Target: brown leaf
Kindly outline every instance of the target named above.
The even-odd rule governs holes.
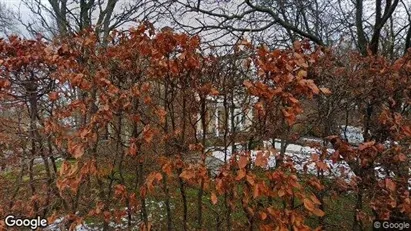
[[[308,182],[309,184],[317,190],[319,190],[319,191],[324,189],[324,187],[320,182],[319,180],[313,177],[314,178],[311,178]]]
[[[254,199],[260,196],[259,184],[258,186],[258,184],[254,184],[253,191],[253,199]]]
[[[312,158],[313,161],[318,161],[319,159],[319,155],[317,154],[312,154],[311,158]]]
[[[157,116],[159,117],[160,123],[164,124],[166,120],[166,118],[167,112],[163,109],[165,108],[161,108],[161,107],[157,109],[156,112]]]
[[[386,188],[393,192],[394,191],[396,190],[396,184],[390,179],[385,179],[385,182]]]
[[[318,198],[314,195],[311,195],[310,198],[313,202],[314,204],[319,205],[322,203],[317,199]]]
[[[319,90],[317,86],[314,82],[314,81],[310,79],[311,80],[307,80],[306,82],[307,86],[311,89],[314,94],[318,94],[319,92]]]
[[[179,177],[182,178],[182,179],[187,181],[195,177],[195,175],[193,171],[194,170],[192,170],[188,169],[190,170],[185,170],[181,173]]]
[[[219,91],[215,88],[213,86],[210,90],[209,95],[215,96],[219,95]]]
[[[248,183],[252,186],[253,185],[255,185],[254,177],[251,175],[246,175],[246,179]]]
[[[402,162],[406,161],[407,159],[406,155],[404,153],[400,153],[398,156],[398,160]]]
[[[285,195],[285,191],[283,189],[279,189],[278,191],[278,195],[279,197],[283,197]]]
[[[248,163],[248,159],[247,156],[241,155],[243,156],[240,156],[238,163],[239,168],[242,169],[246,167]]]
[[[140,187],[140,195],[143,199],[144,198],[147,196],[147,187],[143,186],[145,187],[141,186],[143,187]]]
[[[276,207],[270,206],[268,209],[267,207],[267,211],[271,216],[276,217],[279,215],[278,209],[277,211],[275,208]]]
[[[264,106],[262,102],[257,102],[254,106],[256,110],[259,115],[264,115],[265,113],[265,111]]]
[[[158,171],[155,175],[155,179],[158,181],[161,181],[163,178],[162,174],[159,172]]]
[[[303,200],[304,206],[307,210],[312,211],[315,209],[315,206],[311,200],[307,198],[306,198]]]
[[[136,142],[134,142],[130,144],[129,151],[128,150],[129,155],[134,156],[137,154],[137,147],[135,143]]]
[[[316,208],[311,212],[315,215],[321,217],[325,215],[325,214],[321,209],[317,208]]]
[[[84,147],[82,145],[78,144],[77,144],[73,146],[72,153],[73,157],[77,159],[81,157],[84,153]]]
[[[144,127],[143,130],[143,137],[144,141],[147,141],[145,142],[150,143],[152,141],[154,134],[152,130],[149,125],[148,125]]]
[[[85,129],[82,129],[80,133],[80,137],[83,139],[87,138],[85,137],[92,131],[88,128],[83,128]]]
[[[264,212],[260,211],[259,213],[260,217],[261,220],[265,220],[267,218],[267,214]]]
[[[52,101],[56,101],[58,98],[58,93],[53,91],[54,92],[50,92],[48,95],[50,100]]]
[[[362,151],[363,150],[368,148],[374,145],[375,143],[375,141],[371,141],[364,143],[360,144],[358,150]]]
[[[404,66],[405,62],[404,58],[399,58],[401,59],[397,59],[392,66],[392,67],[394,71],[398,71]]]
[[[234,179],[238,181],[242,179],[246,176],[246,171],[243,169],[239,169],[238,172],[238,174],[236,178]]]
[[[168,163],[164,164],[162,168],[163,172],[167,174],[167,176],[171,176],[172,172],[172,165],[171,163]]]
[[[409,126],[403,126],[402,129],[403,133],[407,136],[411,136],[411,127]]]
[[[327,170],[328,168],[327,164],[323,162],[320,162],[320,161],[316,163],[318,168],[321,170]]]
[[[296,120],[296,116],[295,114],[284,109],[282,109],[282,112],[286,120],[289,125],[293,125],[294,124]]]
[[[306,77],[307,77],[307,71],[303,70],[299,70],[297,74],[297,79],[302,79]]]
[[[293,97],[289,97],[288,99],[292,104],[296,104],[300,101],[299,100]]]
[[[56,212],[55,210],[52,215],[48,217],[47,216],[47,220],[48,224],[54,223],[55,220],[59,217]]]
[[[114,187],[114,192],[115,190],[114,194],[118,197],[119,196],[121,196],[125,193],[126,189],[124,185],[118,184]]]
[[[152,100],[151,97],[147,96],[145,96],[144,99],[144,103],[147,104],[151,104]]]
[[[264,155],[263,152],[258,152],[256,156],[255,165],[261,167],[266,167],[268,163],[267,156]]]
[[[321,87],[320,90],[323,94],[328,95],[330,95],[332,92],[327,88]]]
[[[218,200],[216,195],[213,191],[211,194],[211,200],[213,205],[217,204]]]
[[[111,213],[109,211],[105,211],[103,212],[104,218],[104,220],[107,222],[109,222],[111,218]]]
[[[151,173],[147,176],[146,183],[148,191],[150,191],[150,192],[154,189],[154,185],[156,182],[160,182],[161,181],[163,177],[161,173],[157,172],[152,172],[154,173]]]
[[[250,68],[251,63],[251,59],[247,59],[243,61],[242,65],[244,69],[246,69]]]
[[[245,80],[243,83],[246,88],[250,88],[254,85],[248,80]]]
[[[301,45],[302,45],[301,41],[297,40],[295,42],[294,40],[293,47],[295,50],[300,50],[301,49]]]

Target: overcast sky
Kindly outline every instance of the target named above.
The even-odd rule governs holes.
[[[22,0],[0,0],[0,2],[4,3],[10,9],[14,11],[19,13],[23,21],[28,22],[34,18],[30,16],[31,12],[25,6],[22,2]],[[185,14],[182,18],[175,18],[179,21],[184,24],[192,26],[200,25],[197,20],[199,20],[204,23],[211,24],[215,23],[211,17],[204,16],[197,13],[193,13],[189,14]],[[233,12],[237,12],[235,11],[239,9],[235,6],[242,2],[242,0],[224,1],[220,1],[216,0],[212,5],[209,0],[207,6],[211,8],[224,7],[224,9]],[[399,5],[395,12],[397,21],[394,27],[401,27],[407,23],[407,18],[403,6]],[[370,22],[368,23],[373,23],[374,17],[370,16],[375,12],[374,8],[375,2],[371,1],[365,1],[364,18]],[[210,31],[201,33],[202,40],[212,40],[212,38],[218,37],[218,33],[224,33],[221,31]],[[24,27],[19,23],[17,23],[18,34],[28,37],[28,33]],[[171,25],[171,18],[164,18],[162,22],[156,25],[158,29],[166,25]],[[220,39],[218,43],[223,44],[227,43],[227,39],[232,41],[233,37],[229,36],[225,36],[224,38]],[[252,40],[253,33],[245,33],[244,37]],[[48,0],[40,0],[46,5],[48,5]],[[404,0],[407,4],[411,4],[411,0]],[[125,1],[135,1],[133,0],[122,0]],[[274,31],[278,27],[273,27]],[[256,25],[251,25],[252,28]],[[271,36],[269,33],[267,37]],[[24,0],[27,1],[33,1],[31,0]],[[117,5],[117,11],[119,8]],[[255,26],[259,28],[259,25]]]
[[[0,0],[0,2],[6,3],[5,4],[8,8],[13,10],[17,12],[20,10],[20,13],[23,17],[28,18],[28,15],[30,12],[24,5],[21,1],[22,0]],[[47,2],[46,0],[45,2]]]
[[[25,5],[21,0],[0,0],[0,2],[5,3],[7,8],[13,10],[16,14],[18,13],[23,21],[27,23],[27,22],[32,21],[33,17],[31,17],[31,12]],[[202,16],[194,14],[187,14],[183,19],[179,17],[180,22],[182,22],[187,25],[195,25],[199,26],[200,25],[195,19]],[[17,33],[21,36],[28,37],[30,36],[24,26],[17,22],[16,29],[18,30],[13,32]],[[158,23],[157,22],[155,26],[159,29],[165,26],[171,26],[171,18],[167,18]],[[211,36],[215,37],[217,34],[207,35],[207,33],[203,33],[202,36],[204,38]],[[45,5],[49,5],[47,0],[41,0]],[[121,4],[119,3],[116,7],[117,10],[119,10]],[[207,19],[202,18],[202,22],[207,22]],[[217,1],[213,6],[221,4]],[[125,24],[126,27],[131,24]],[[25,0],[30,1],[32,0]]]
[[[16,14],[20,14],[21,18],[25,21],[27,21],[30,17],[31,12],[27,9],[21,1],[22,0],[0,0],[0,2],[4,3],[8,9],[13,10]],[[16,27],[18,33],[23,35],[27,36],[28,34],[25,28],[19,23],[17,23]]]

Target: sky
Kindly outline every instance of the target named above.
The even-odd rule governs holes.
[[[24,21],[28,21],[26,20],[30,19],[30,15],[31,13],[28,8],[25,7],[21,0],[0,0],[0,2],[5,4],[8,9],[12,10],[17,14],[19,14],[21,18]],[[16,24],[18,24],[16,27],[17,32],[25,36],[28,36],[28,33],[24,26],[19,23]],[[19,15],[14,15],[17,17]]]
[[[0,0],[0,2],[4,3],[8,8],[13,10],[19,13],[23,21],[27,22],[31,20],[30,14],[31,14],[30,10],[25,7],[21,0]],[[193,26],[196,25],[200,25],[197,20],[201,20],[203,23],[207,23],[211,24],[215,23],[211,17],[206,17],[193,13],[191,14],[185,14],[183,18],[178,18],[175,20],[179,20],[184,24]],[[239,0],[229,1],[216,1],[209,7],[214,8],[218,6],[225,6],[224,8],[232,12],[236,12],[237,8],[238,7],[234,7],[243,1]],[[374,6],[373,1],[366,1],[366,9],[364,13],[364,19],[366,19],[372,23],[373,19],[372,14],[374,11]],[[201,37],[205,40],[211,40],[217,36],[216,31],[211,31],[211,33],[207,32],[202,32]],[[24,26],[18,23],[16,32],[25,37],[29,37],[29,34],[24,27]],[[396,10],[396,18],[401,15],[404,17],[398,17],[406,21],[406,15],[402,5],[399,5]],[[155,28],[160,28],[170,23],[170,18],[168,18],[160,24],[162,25],[157,24]],[[231,37],[226,36],[225,38],[218,40],[223,44],[227,43],[227,39],[234,39],[230,36]],[[252,38],[252,34],[245,33],[244,37],[248,39]],[[48,5],[48,0],[39,0],[44,4]],[[411,4],[411,0],[403,0],[407,4]],[[400,27],[405,23],[399,23],[399,25],[394,26]],[[24,0],[27,1],[34,1],[32,0]],[[124,0],[127,1],[134,1],[132,0]],[[168,23],[162,24],[167,21]],[[231,3],[231,6],[227,5]]]
[[[25,23],[29,22],[33,20],[33,17],[31,17],[32,13],[25,5],[22,1],[30,2],[34,0],[0,0],[1,3],[4,3],[7,8],[14,11],[16,13],[16,17],[20,16],[20,17]],[[27,31],[24,26],[17,22],[17,30],[19,30],[15,32],[20,34],[18,35],[22,35],[28,38],[29,34]],[[122,5],[127,3],[128,0],[126,0],[118,3],[115,9],[115,11],[121,9]],[[44,5],[49,6],[48,0],[40,0]],[[96,14],[99,11],[95,11]],[[94,16],[97,17],[97,15]],[[132,1],[134,0],[129,0]]]

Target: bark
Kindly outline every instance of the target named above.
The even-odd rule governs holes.
[[[357,37],[358,43],[358,47],[361,54],[366,55],[367,51],[367,39],[364,31],[363,24],[363,0],[356,0],[356,7],[355,24],[357,29],[357,33],[358,39]]]
[[[201,117],[202,129],[202,138],[201,142],[203,147],[202,146],[201,155],[201,160],[204,167],[205,161],[205,155],[206,135],[206,130],[207,126],[206,117],[206,100],[205,96],[201,96]],[[200,188],[197,195],[197,228],[198,230],[202,230],[203,215],[203,208],[202,199],[204,191],[204,181],[203,177],[200,181]]]
[[[67,35],[69,28],[68,29],[67,12],[67,0],[49,0],[49,4],[51,5],[53,11],[57,26],[58,30],[60,36],[64,37]]]

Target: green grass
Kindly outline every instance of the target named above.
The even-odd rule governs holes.
[[[354,193],[345,193],[335,197],[328,195],[324,196],[326,217],[324,217],[325,227],[328,230],[351,230],[354,216],[354,212],[353,214],[356,199]],[[217,223],[217,218],[220,220],[223,231],[226,224],[225,220],[226,208],[224,202],[224,196],[218,196],[218,201],[216,205],[211,204],[210,191],[205,191],[202,198],[203,208],[203,227],[210,230],[215,230]],[[157,226],[161,230],[166,228],[166,219],[165,196],[161,181],[153,193],[148,194],[146,199],[147,203],[147,209],[151,219]],[[170,178],[168,184],[170,195],[170,202],[175,229],[178,230],[182,227],[183,206],[178,181],[174,178]],[[197,221],[197,208],[198,188],[187,184],[185,188],[188,204],[188,221],[190,229],[195,229]],[[235,203],[235,208],[231,214],[233,229],[246,225],[247,220],[241,204],[241,200],[237,199]],[[130,191],[136,176],[131,166],[124,166],[124,179]],[[17,170],[0,173],[6,181],[13,183],[17,178],[20,172]],[[306,218],[306,222],[310,227],[314,228],[319,225],[318,217],[310,216]],[[101,217],[86,217],[85,223],[97,225],[102,223]],[[36,177],[45,175],[44,164],[39,164],[34,167]],[[254,172],[258,179],[266,179],[266,171],[256,168]],[[271,205],[277,208],[282,208],[282,201],[276,198]],[[241,199],[242,190],[243,185],[239,183],[234,187]],[[112,202],[113,209],[121,209],[125,207],[125,203],[119,204]],[[258,202],[268,208],[268,199],[260,199]],[[300,177],[302,185],[306,185],[307,174]],[[61,168],[63,161],[56,161],[57,170]],[[29,182],[27,171],[23,177],[23,182]],[[303,189],[309,193],[312,189],[303,186]],[[369,207],[366,207],[365,212],[371,214]],[[118,168],[115,177],[119,179]],[[139,188],[134,192],[139,196]],[[302,204],[297,199],[295,205]],[[93,188],[97,187],[96,182],[93,182]],[[332,184],[332,182],[325,181],[325,184]],[[258,201],[251,201],[255,206]],[[94,206],[88,203],[89,208]],[[139,218],[139,213],[134,215]],[[70,160],[72,164],[76,160]],[[299,209],[304,210],[303,205]],[[365,200],[364,205],[368,204]]]

